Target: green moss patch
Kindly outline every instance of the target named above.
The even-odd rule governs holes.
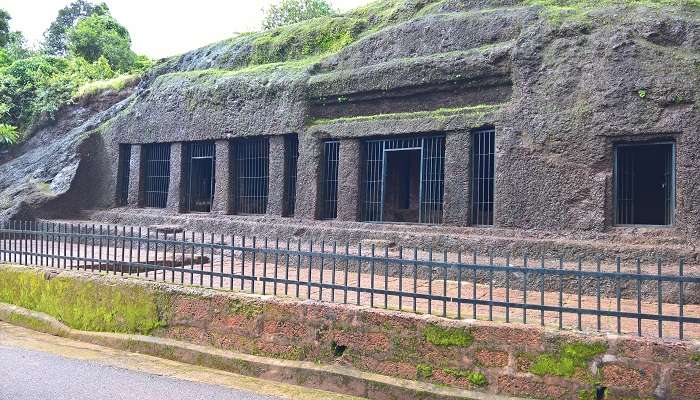
[[[423,330],[423,334],[426,340],[430,343],[439,346],[452,346],[469,347],[473,341],[473,337],[469,332],[459,328],[444,328],[434,324],[430,324]]]
[[[156,294],[141,287],[128,285],[105,285],[92,282],[60,277],[48,279],[43,272],[29,271],[0,270],[0,301],[51,315],[72,328],[81,330],[110,332],[147,334],[154,329],[166,325],[159,317]]]
[[[445,373],[459,379],[466,379],[473,385],[479,387],[488,386],[488,381],[484,374],[478,371],[465,370],[461,369],[447,368],[442,370]]]
[[[579,21],[583,22],[587,20],[589,12],[601,8],[615,6],[636,7],[641,6],[651,8],[660,8],[666,6],[671,6],[688,8],[693,9],[700,8],[700,0],[525,0],[524,4],[528,5],[541,6],[543,15],[555,26],[561,25],[565,21]]]
[[[245,316],[248,319],[252,319],[257,316],[262,314],[265,312],[265,308],[263,304],[251,302],[247,302],[237,299],[232,299],[229,303],[228,307],[228,311],[230,314],[241,315]]]
[[[556,353],[550,354],[541,354],[535,358],[530,368],[530,372],[536,375],[542,376],[547,375],[565,377],[571,377],[575,374],[577,370],[585,370],[588,366],[588,364],[594,357],[607,351],[607,345],[601,342],[591,343],[576,342],[564,344]]]
[[[321,17],[315,19],[259,33],[252,41],[252,51],[250,56],[249,65],[256,65],[286,61],[296,60],[317,55],[335,52],[355,41],[366,26],[365,20],[347,17]]]
[[[417,374],[417,378],[420,379],[427,379],[433,376],[433,369],[430,365],[422,364],[418,364],[416,367]]]
[[[402,120],[420,118],[443,118],[452,116],[465,114],[474,115],[481,115],[498,110],[502,106],[499,104],[497,105],[481,105],[450,108],[441,108],[431,111],[424,111],[397,113],[376,114],[374,115],[350,117],[344,117],[332,119],[317,119],[312,121],[310,125],[312,126],[351,122],[385,120],[393,119],[396,120]]]

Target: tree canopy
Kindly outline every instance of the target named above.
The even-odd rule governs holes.
[[[5,47],[9,41],[10,31],[9,22],[11,18],[9,14],[4,10],[0,9],[0,47]]]
[[[70,55],[81,57],[90,62],[94,62],[104,55],[113,69],[121,71],[129,71],[136,61],[136,55],[131,49],[131,40],[127,29],[120,24],[110,15],[102,15],[94,14],[79,21],[77,25],[68,32]]]
[[[330,16],[335,14],[335,12],[329,3],[325,0],[282,0],[278,3],[272,5],[264,11],[263,29],[273,29],[282,26],[324,16]]]
[[[129,32],[110,15],[107,6],[103,4],[95,5],[83,0],[77,0],[59,12],[57,17],[45,34],[41,51],[34,51],[26,47],[22,33],[11,31],[9,24],[10,15],[0,8],[0,147],[16,143],[38,120],[51,120],[63,105],[71,103],[80,92],[80,88],[92,82],[111,79],[120,74],[139,74],[152,63],[146,57],[137,55],[132,51]]]
[[[109,8],[104,2],[96,5],[84,0],[77,0],[60,10],[56,18],[44,34],[43,52],[51,55],[62,56],[67,55],[68,49],[68,32],[82,19],[95,14],[100,15],[104,15],[109,14]]]

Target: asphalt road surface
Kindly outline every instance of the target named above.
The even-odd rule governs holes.
[[[0,346],[0,400],[96,400],[100,399],[159,400],[171,399],[186,400],[275,400],[280,398],[259,395],[244,391],[235,390],[219,386],[187,381],[141,372],[112,367],[85,360],[76,360],[37,351],[14,347]]]

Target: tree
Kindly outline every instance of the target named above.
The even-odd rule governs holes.
[[[77,0],[60,10],[57,17],[44,34],[43,52],[51,55],[62,56],[67,55],[68,51],[68,32],[82,19],[94,15],[109,15],[109,8],[104,2],[96,5],[84,0]]]
[[[72,55],[81,57],[90,62],[94,62],[103,56],[107,59],[112,69],[124,72],[130,71],[137,58],[136,54],[131,49],[131,40],[127,29],[110,16],[94,14],[79,21],[77,25],[69,31],[68,36],[69,51]]]
[[[14,126],[8,124],[4,124],[0,123],[0,147],[4,145],[10,145],[15,143],[19,141],[19,134]]]
[[[0,49],[6,46],[10,39],[10,33],[9,22],[11,18],[8,12],[0,8]]]
[[[263,29],[273,29],[282,26],[324,16],[333,16],[335,12],[326,0],[282,0],[278,4],[274,4],[264,11],[265,14],[263,24]]]

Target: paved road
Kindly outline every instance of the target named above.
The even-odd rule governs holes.
[[[225,387],[169,378],[157,375],[107,366],[90,361],[70,359],[42,352],[12,347],[0,346],[0,400],[95,400],[99,399],[112,400],[122,399],[159,400],[174,398],[185,400],[270,400],[279,398],[258,395]]]
[[[250,377],[135,353],[118,350],[65,338],[48,335],[8,324],[0,320],[0,400],[152,400],[195,400],[200,399],[217,400],[361,400],[359,398]]]

